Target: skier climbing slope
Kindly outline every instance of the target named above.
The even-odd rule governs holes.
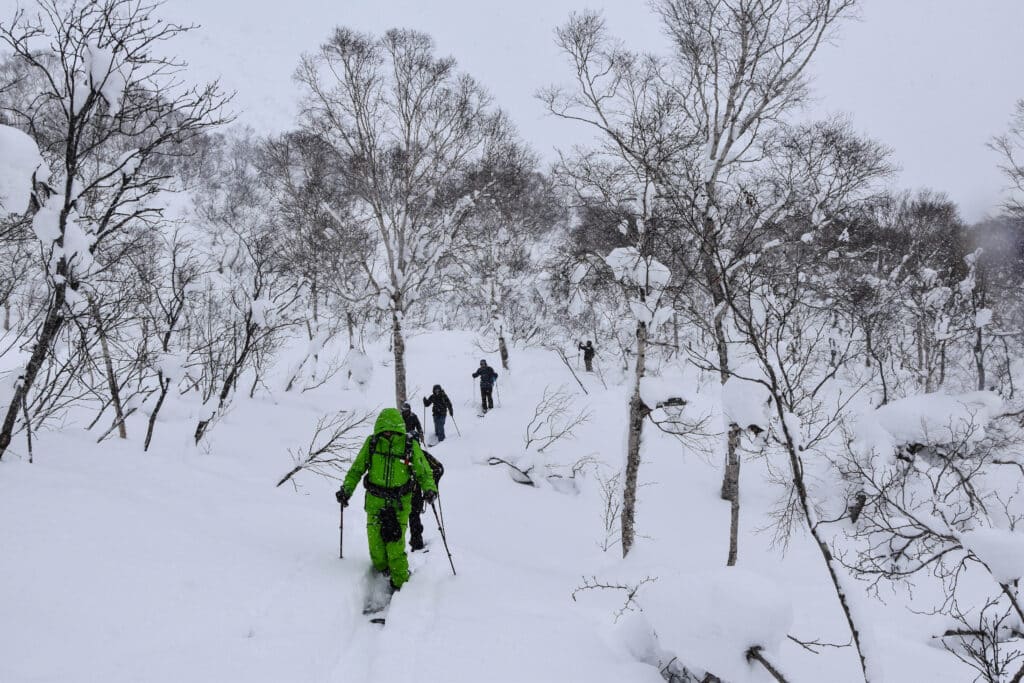
[[[343,506],[347,505],[361,477],[366,474],[363,484],[366,489],[364,507],[367,517],[366,527],[371,561],[375,570],[390,577],[390,586],[393,591],[398,591],[410,576],[405,548],[405,536],[411,509],[414,487],[418,483],[423,492],[423,497],[429,504],[438,493],[431,469],[417,442],[405,433],[405,423],[400,412],[392,407],[382,410],[375,423],[373,435],[367,438],[347,474],[335,497]]]

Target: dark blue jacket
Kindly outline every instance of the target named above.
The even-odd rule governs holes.
[[[480,378],[480,387],[483,389],[488,389],[492,388],[499,374],[494,369],[489,366],[482,366],[471,376]]]

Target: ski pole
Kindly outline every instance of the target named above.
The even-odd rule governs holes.
[[[343,522],[344,518],[344,504],[340,504],[339,535],[339,559],[343,559],[343,532],[344,526]]]
[[[438,509],[433,500],[431,502],[431,507],[435,516],[445,549],[453,572],[453,576],[457,576],[456,570],[455,570],[451,553],[446,539],[446,535],[443,523],[442,523],[438,513]]]
[[[454,415],[449,416],[451,417],[453,424],[456,428],[457,433],[460,438],[462,437],[461,432],[455,420]]]

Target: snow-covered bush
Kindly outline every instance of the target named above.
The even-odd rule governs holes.
[[[20,418],[19,409],[35,390],[37,396],[54,395],[53,388],[67,384],[51,375],[40,388],[35,383],[45,367],[70,368],[66,355],[52,352],[71,322],[89,328],[90,302],[104,293],[94,279],[120,257],[136,232],[162,224],[164,205],[155,199],[171,188],[173,174],[166,173],[169,161],[188,153],[187,142],[219,123],[224,100],[215,85],[188,91],[177,87],[176,75],[183,66],[153,47],[169,42],[188,28],[163,21],[153,12],[140,12],[131,0],[105,0],[101,2],[40,0],[38,10],[17,12],[11,22],[0,24],[0,46],[12,54],[13,69],[22,76],[13,88],[0,90],[0,108],[13,126],[31,131],[50,173],[31,227],[38,244],[38,269],[47,294],[38,314],[43,322],[30,332],[24,378],[0,426],[0,458],[9,445]],[[89,335],[81,335],[80,347],[89,344]]]

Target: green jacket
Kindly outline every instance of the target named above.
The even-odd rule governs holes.
[[[384,432],[392,432],[392,436],[380,436],[377,440],[375,453],[370,454],[370,444],[374,437],[367,438],[344,479],[343,488],[347,496],[351,497],[362,476],[368,473],[369,482],[374,485],[389,488],[405,486],[413,476],[424,491],[437,491],[431,468],[417,442],[412,440],[410,463],[407,465],[404,456],[406,448],[405,424],[400,412],[393,408],[386,408],[379,414],[374,427],[374,434],[378,435]],[[389,452],[396,457],[388,457]]]

